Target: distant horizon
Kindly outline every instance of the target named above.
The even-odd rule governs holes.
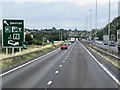
[[[52,27],[50,28],[39,28],[41,29],[33,28],[25,28],[23,29],[35,30],[40,30],[44,29],[42,30],[47,29],[52,29]],[[62,28],[58,28],[54,27],[58,30],[61,29],[68,30],[70,30],[74,31],[76,29],[71,29],[67,28],[69,29]],[[84,31],[86,29],[81,29],[75,28],[80,31]],[[98,31],[100,28],[97,28]],[[90,31],[88,30],[87,30],[85,31]],[[1,28],[0,31],[2,30]]]

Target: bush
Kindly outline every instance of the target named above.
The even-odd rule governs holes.
[[[27,41],[29,45],[32,44],[32,39],[31,34],[26,34],[25,37],[25,41]]]
[[[38,45],[42,45],[42,42],[35,39],[33,39],[32,42],[32,44]]]

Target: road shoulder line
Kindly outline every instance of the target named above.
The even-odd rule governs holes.
[[[120,85],[120,81],[113,75],[111,74],[109,70],[105,69],[107,68],[105,67],[93,56],[90,52],[84,45],[80,43],[82,46],[89,54],[97,63],[109,76],[119,85]]]
[[[33,59],[33,60],[19,66],[8,71],[4,73],[0,74],[0,78],[1,77],[14,71],[28,65],[38,60],[39,59],[40,59],[53,53],[59,49],[60,48],[56,49],[46,54],[35,59]]]

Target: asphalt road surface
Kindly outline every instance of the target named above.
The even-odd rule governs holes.
[[[68,50],[61,50],[59,49],[49,55],[38,60],[22,68],[12,72],[3,76],[2,77],[2,84],[3,88],[118,88],[118,84],[100,67],[90,55],[79,42],[76,42],[70,46]]]

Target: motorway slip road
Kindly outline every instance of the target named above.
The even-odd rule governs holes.
[[[84,47],[83,45],[78,42],[75,42],[70,46],[68,50],[62,50],[58,49],[46,56],[36,61],[17,70],[11,72],[2,76],[2,88],[118,88],[118,83],[113,79],[111,75],[104,70],[88,52]]]

